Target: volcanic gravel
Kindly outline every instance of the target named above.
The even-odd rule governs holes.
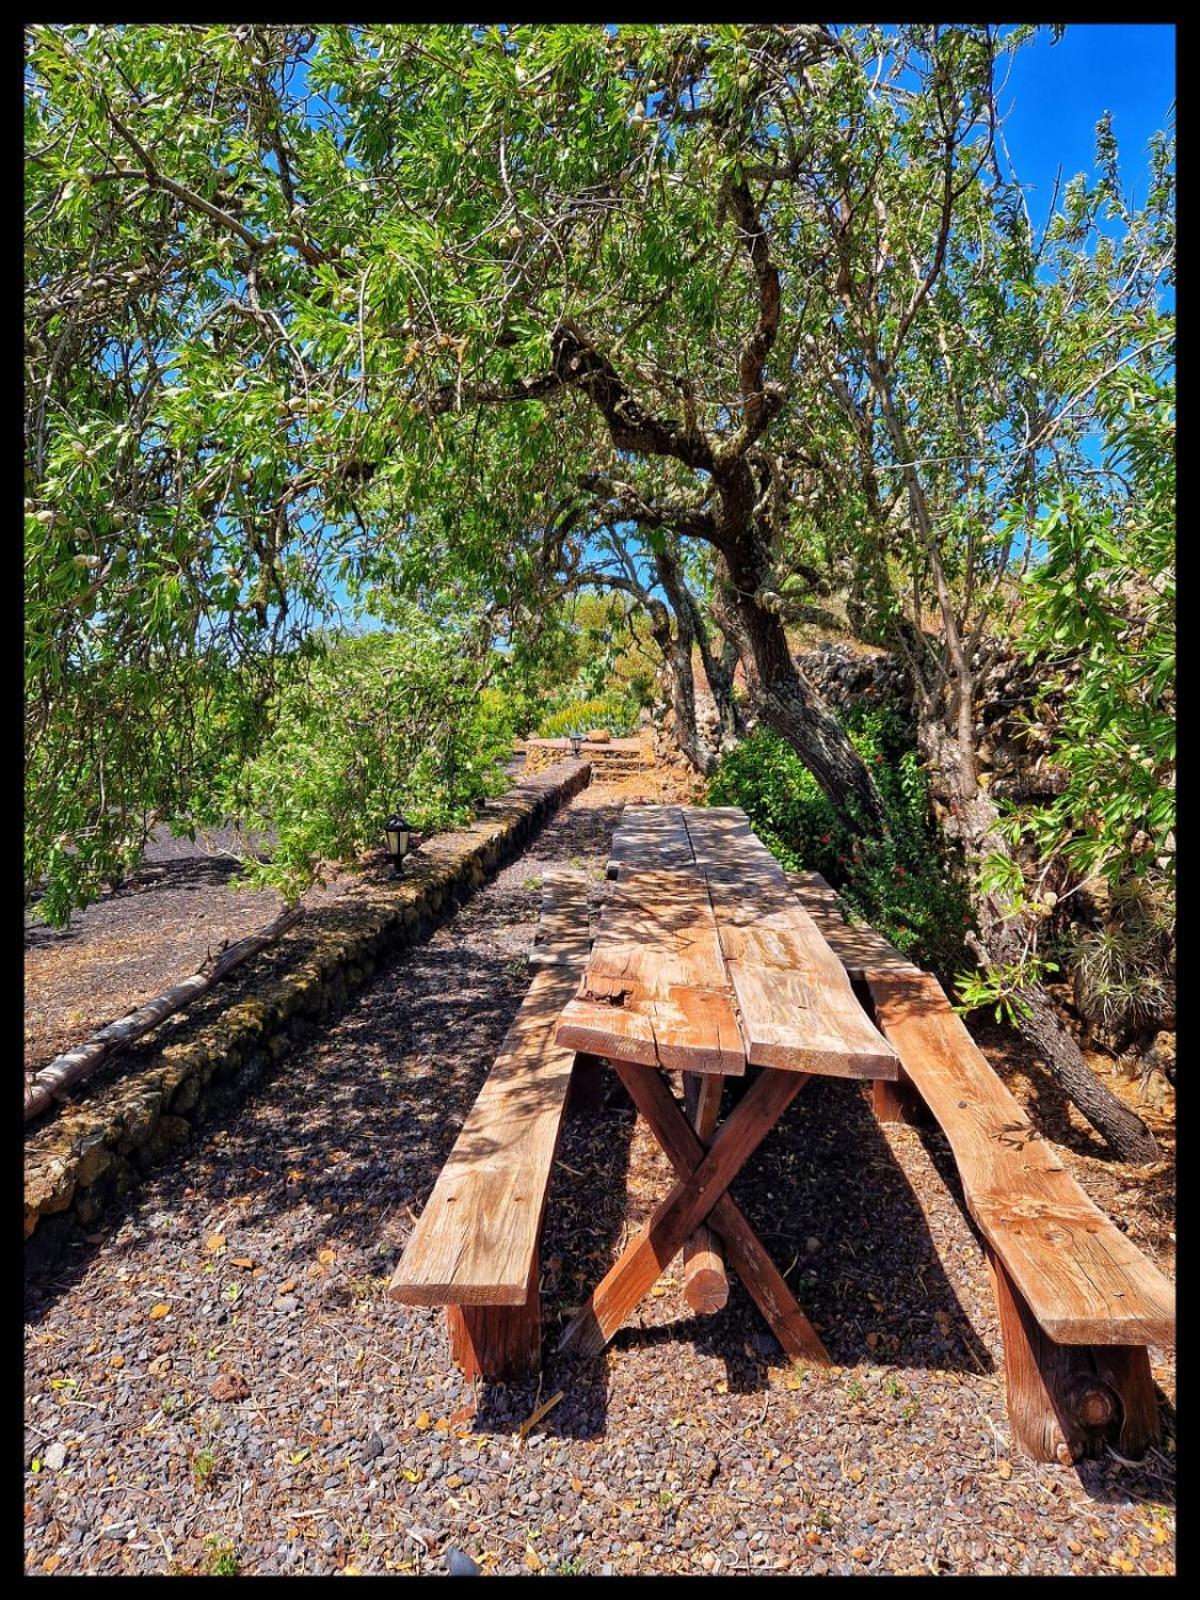
[[[790,1368],[739,1284],[718,1316],[694,1317],[682,1297],[677,1261],[598,1362],[576,1364],[552,1354],[557,1332],[670,1184],[670,1169],[609,1072],[604,1109],[567,1122],[551,1189],[542,1256],[547,1359],[540,1382],[472,1387],[450,1364],[442,1312],[390,1303],[385,1284],[530,980],[526,960],[546,867],[557,860],[593,869],[598,899],[612,830],[635,785],[593,785],[551,823],[526,851],[430,938],[379,970],[341,1019],[288,1059],[223,1128],[201,1130],[182,1162],[145,1180],[119,1222],[27,1275],[25,1502],[27,1571],[38,1573],[440,1574],[473,1561],[486,1573],[1171,1573],[1174,1560],[1173,1368],[1151,1351],[1165,1422],[1164,1444],[1135,1466],[1109,1456],[1071,1470],[1029,1462],[1014,1450],[1005,1413],[999,1334],[984,1265],[941,1134],[875,1124],[862,1088],[828,1079],[809,1084],[733,1189],[823,1336],[836,1368]]]

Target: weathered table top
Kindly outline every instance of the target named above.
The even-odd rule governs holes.
[[[578,994],[563,1008],[557,1043],[609,1059],[699,1073],[743,1074],[747,1063],[798,1072],[870,1079],[897,1077],[896,1053],[869,1020],[820,929],[795,896],[779,863],[755,836],[740,808],[627,806],[611,847],[617,882],[604,911]]]

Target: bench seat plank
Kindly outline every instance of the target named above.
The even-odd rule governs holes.
[[[402,1303],[424,1305],[522,1305],[526,1304],[553,1162],[574,1064],[575,1051],[554,1042],[559,1014],[578,983],[578,969],[547,967],[537,971],[493,1067],[438,1178],[390,1283],[389,1294]]]
[[[608,877],[619,876],[624,868],[668,870],[680,868],[688,869],[694,865],[694,855],[681,808],[677,806],[629,804],[624,808],[621,821],[611,840]]]
[[[881,972],[867,982],[881,1030],[897,1049],[905,1074],[924,1099],[949,1140],[972,1215],[1046,1334],[1060,1345],[1169,1345],[1174,1339],[1174,1286],[1086,1195],[986,1061],[932,976]]]
[[[528,960],[531,966],[566,966],[578,971],[586,962],[590,946],[586,874],[576,869],[560,868],[549,872],[544,876],[541,908]]]

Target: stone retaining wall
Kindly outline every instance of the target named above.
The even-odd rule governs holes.
[[[363,882],[334,903],[316,910],[226,982],[215,987],[194,1014],[181,1014],[173,1043],[162,1046],[163,1032],[120,1056],[79,1087],[77,1098],[29,1128],[25,1146],[25,1238],[48,1216],[59,1226],[95,1225],[109,1196],[126,1192],[142,1173],[189,1140],[193,1125],[238,1103],[272,1063],[278,1062],[323,1019],[341,1010],[386,952],[416,941],[451,903],[479,885],[516,854],[562,803],[591,782],[590,762],[568,759],[527,778],[501,798],[489,802],[470,830],[434,836],[406,860],[401,876]]]
[[[582,747],[582,757],[591,763],[595,777],[601,781],[620,778],[640,773],[655,761],[654,750],[636,738],[612,739],[607,742],[585,741]],[[531,774],[545,770],[562,761],[569,752],[569,740],[530,738],[524,742],[526,773]]]

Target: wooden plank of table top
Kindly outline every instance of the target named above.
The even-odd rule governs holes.
[[[778,862],[753,834],[745,816],[738,808],[681,807],[698,866],[705,875],[726,963],[733,986],[749,1063],[790,1070],[863,1079],[896,1079],[896,1053],[873,1025],[855,996],[841,964],[789,886]]]
[[[621,822],[614,834],[610,849],[609,876],[617,876],[623,869],[642,870],[692,868],[695,859],[680,807],[663,805],[626,805]]]
[[[922,1095],[951,1144],[969,1208],[1047,1336],[1061,1344],[1134,1346],[1174,1341],[1174,1286],[1086,1195],[987,1062],[932,976],[886,973],[870,979],[869,986],[879,1024],[898,1051],[906,1074]]]
[[[817,925],[828,945],[841,962],[850,978],[859,981],[877,973],[890,972],[918,973],[920,969],[907,959],[871,927],[864,925],[850,926],[843,917],[838,896],[821,874],[814,872],[788,872],[784,875],[801,903]]]
[[[577,996],[564,1008],[557,1035],[559,1043],[575,1050],[619,1060],[695,1072],[745,1073],[745,1056],[718,933],[704,880],[695,870],[644,871],[625,867],[601,913],[599,928]]]
[[[558,1014],[578,984],[578,970],[547,966],[537,971],[493,1067],[434,1186],[389,1287],[390,1296],[406,1304],[524,1305],[575,1056],[554,1040]]]

